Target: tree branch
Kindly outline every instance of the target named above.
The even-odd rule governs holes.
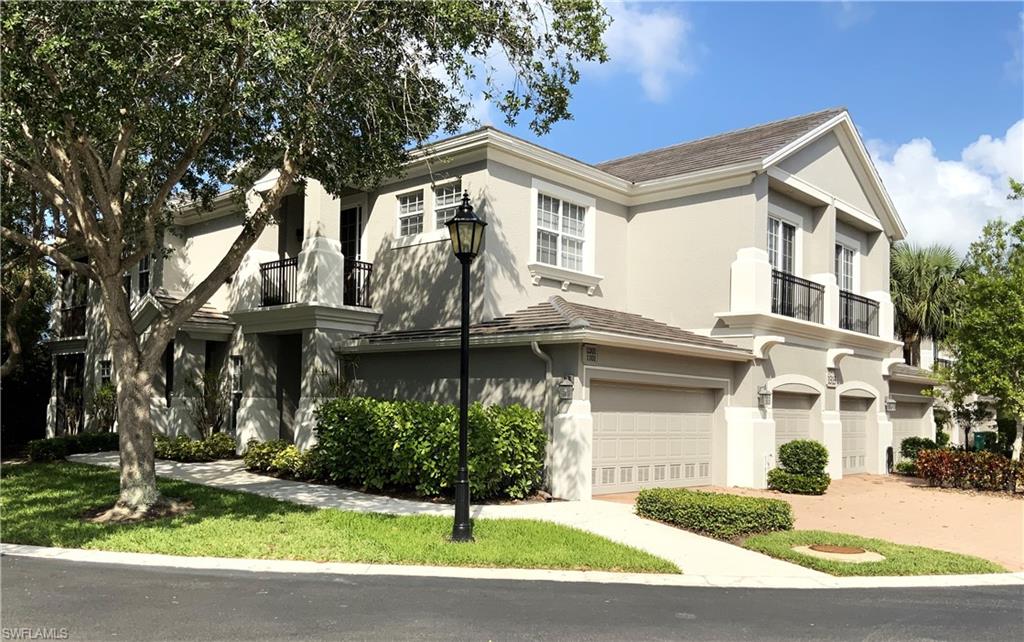
[[[92,267],[88,264],[73,260],[56,247],[6,227],[0,227],[0,238],[13,242],[35,251],[54,260],[59,268],[71,271],[91,279],[97,279],[98,275]]]

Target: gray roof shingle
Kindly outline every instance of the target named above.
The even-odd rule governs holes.
[[[837,107],[742,129],[603,162],[595,165],[599,169],[632,182],[640,182],[761,160],[767,157],[838,115],[846,111],[845,107]]]
[[[474,337],[501,336],[587,329],[598,332],[605,332],[671,342],[698,347],[711,348],[743,355],[750,355],[749,351],[713,338],[697,334],[638,315],[570,302],[559,296],[552,296],[546,301],[492,320],[471,325],[469,334]],[[372,345],[377,344],[458,337],[459,327],[448,327],[419,330],[406,330],[363,334],[355,338]]]

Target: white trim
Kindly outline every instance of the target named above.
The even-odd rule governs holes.
[[[803,277],[803,254],[804,234],[805,234],[803,217],[788,210],[777,204],[769,202],[768,207],[768,215],[769,219],[773,218],[781,222],[789,224],[795,227],[794,238],[793,275]],[[763,239],[766,252],[768,249],[768,238]],[[779,250],[781,258],[781,246]]]
[[[764,312],[719,312],[714,315],[724,322],[728,328],[738,330],[746,334],[775,334],[782,333],[787,337],[794,336],[840,344],[863,348],[887,356],[896,348],[902,346],[901,342],[793,318],[782,315]],[[730,337],[730,333],[719,330],[712,334],[713,338],[723,339]]]
[[[566,292],[572,284],[587,288],[587,295],[594,295],[597,287],[604,277],[600,275],[585,273],[536,262],[531,262],[527,266],[533,285],[540,285],[542,279],[547,278],[561,283],[561,289]]]
[[[590,275],[590,280],[597,279],[592,285],[596,285],[602,277],[595,275],[595,254],[597,217],[596,212],[596,199],[592,196],[532,177],[530,190],[529,253],[528,260],[530,264],[542,265],[537,259],[538,207],[538,198],[540,194],[558,199],[563,203],[565,202],[585,208],[582,265],[583,269],[578,271],[565,268],[560,265],[542,264],[548,267],[552,267],[575,275]],[[559,248],[556,260],[561,261]],[[560,229],[557,233],[561,239],[563,233]],[[538,285],[540,280],[534,279],[534,285]],[[568,289],[563,280],[563,290]]]
[[[726,406],[731,401],[732,393],[732,381],[727,378],[649,370],[643,370],[609,366],[583,365],[583,382],[586,389],[586,402],[591,399],[590,390],[594,379],[601,381],[642,385],[650,385],[684,389],[713,390],[722,391]]]
[[[229,314],[232,320],[241,325],[244,333],[261,332],[274,332],[310,329],[343,330],[365,333],[374,331],[381,315],[378,310],[353,306],[344,306],[340,307],[306,303],[294,303],[285,305],[236,311]]]
[[[387,246],[391,250],[446,241],[450,239],[447,229],[434,230],[426,231],[417,234],[395,237],[391,239]]]
[[[423,186],[416,188],[404,191],[394,194],[395,204],[394,231],[394,239],[400,239],[420,236],[427,231],[427,207],[426,190]],[[420,212],[421,220],[421,232],[412,234],[407,234],[403,235],[401,231],[401,224],[402,218],[409,218],[413,215],[407,215],[403,217],[401,213],[402,198],[410,196],[414,196],[418,191],[422,203]]]
[[[854,350],[847,348],[832,348],[827,350],[826,355],[826,368],[838,368],[843,358],[854,355]]]
[[[836,394],[841,397],[846,393],[852,391],[859,391],[866,392],[872,395],[874,399],[878,400],[882,399],[882,396],[874,386],[862,381],[851,381],[839,385],[836,389]]]
[[[818,381],[808,376],[799,374],[784,374],[769,379],[766,383],[766,387],[773,392],[777,388],[788,385],[805,386],[810,388],[817,394],[821,396],[825,395],[826,389],[825,385]],[[788,391],[779,391],[783,393]]]
[[[752,350],[756,358],[763,359],[768,358],[770,350],[776,345],[785,344],[786,340],[784,337],[775,335],[761,335],[753,338],[752,346]]]
[[[359,210],[359,256],[355,257],[344,257],[347,258],[354,258],[361,261],[367,244],[367,225],[369,214],[368,195],[365,191],[354,195],[349,195],[340,199],[338,214],[339,218],[339,242],[340,240],[340,222],[341,212],[354,207]]]
[[[853,253],[851,264],[853,273],[852,276],[852,287],[850,291],[856,294],[860,294],[861,290],[862,258],[864,254],[863,245],[859,240],[844,234],[836,230],[835,244],[843,247],[849,250]],[[841,281],[840,275],[837,271],[835,274],[837,283],[840,289],[844,289]]]

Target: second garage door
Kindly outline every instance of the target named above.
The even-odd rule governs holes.
[[[843,474],[865,473],[867,469],[866,457],[867,453],[867,414],[872,400],[852,397],[840,397],[840,418],[842,426],[842,462]]]
[[[809,395],[776,392],[773,394],[772,413],[775,423],[776,448],[790,441],[810,439],[810,423],[811,411],[815,398]]]
[[[909,437],[920,436],[925,429],[924,418],[928,408],[928,404],[916,403],[905,403],[901,402],[896,405],[896,410],[891,419],[893,432],[892,446],[896,462],[902,459],[900,453],[902,441]]]
[[[705,485],[712,483],[712,434],[715,400],[714,391],[598,383],[591,386],[591,407],[594,424],[593,455],[593,494],[632,491],[647,487],[671,487]]]

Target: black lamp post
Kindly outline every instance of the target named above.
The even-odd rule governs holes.
[[[451,539],[455,542],[473,541],[472,524],[469,513],[470,493],[468,474],[468,454],[469,351],[470,299],[470,266],[479,253],[487,223],[477,217],[469,201],[468,193],[464,192],[462,202],[453,218],[446,223],[450,235],[453,252],[462,265],[461,303],[460,390],[459,456],[455,495],[455,515]]]

